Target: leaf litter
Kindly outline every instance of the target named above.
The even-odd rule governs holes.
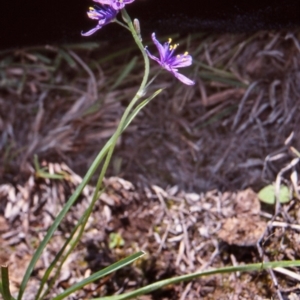
[[[150,92],[162,86],[169,87],[140,114],[119,141],[109,175],[105,181],[106,188],[95,208],[82,241],[66,262],[50,297],[97,270],[141,249],[147,251],[147,256],[122,270],[88,286],[68,299],[81,299],[128,291],[158,280],[198,270],[245,263],[299,258],[299,195],[298,164],[291,164],[295,156],[289,145],[300,150],[299,137],[299,31],[289,32],[261,32],[253,34],[191,36],[188,40],[182,39],[181,44],[188,43],[195,62],[194,75],[197,82],[195,89],[179,86],[168,74],[160,75],[159,82],[152,85]],[[122,76],[119,65],[125,66],[136,54],[130,46],[123,45],[122,54],[105,56],[111,45],[99,44],[52,46],[6,51],[1,53],[0,76],[0,246],[0,264],[8,263],[11,276],[13,293],[17,292],[24,271],[35,249],[58,212],[79,183],[84,172],[108,137],[113,133],[128,100],[134,95],[142,67],[138,60],[134,62],[132,75]],[[223,274],[165,288],[148,296],[144,299],[260,299],[270,298],[295,299],[299,293],[299,271],[295,268],[290,270],[279,269],[272,273],[262,272]],[[93,182],[84,191],[61,225],[33,272],[25,299],[32,299],[44,271],[74,225],[87,207],[94,189]],[[278,180],[278,173],[281,181],[292,191],[290,202],[276,208],[259,203],[257,193],[263,187]],[[33,158],[36,153],[41,165],[51,174],[63,174],[63,179],[39,178],[35,172]],[[110,248],[111,237],[117,237],[121,241]],[[119,80],[114,89],[110,88],[118,76]],[[284,140],[292,133],[292,137],[287,145]],[[153,75],[159,69],[153,66]]]

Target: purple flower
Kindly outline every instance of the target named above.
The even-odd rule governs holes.
[[[126,4],[129,4],[135,1],[133,0],[92,0],[95,2],[102,4],[108,5],[112,7],[112,8],[116,10],[120,10],[124,8]]]
[[[117,15],[118,11],[112,8],[111,6],[107,5],[101,5],[103,6],[90,7],[88,12],[87,13],[88,17],[91,19],[97,20],[98,24],[92,29],[85,33],[80,33],[84,36],[88,36],[91,35],[101,28],[105,25],[113,21]]]
[[[192,58],[186,51],[184,54],[174,55],[174,51],[179,44],[171,45],[171,39],[163,45],[161,45],[155,36],[155,33],[152,34],[152,39],[157,48],[159,52],[160,58],[151,55],[149,51],[145,48],[146,51],[149,57],[154,60],[159,64],[165,69],[170,72],[178,79],[182,82],[187,85],[193,85],[195,82],[191,80],[182,74],[178,73],[178,68],[186,67],[192,65]]]

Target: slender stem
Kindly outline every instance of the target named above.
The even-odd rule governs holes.
[[[145,69],[144,77],[143,78],[139,91],[143,91],[144,88],[148,80],[148,78],[150,70],[149,64],[149,60],[148,56],[140,39],[138,35],[135,30],[135,29],[131,20],[125,9],[122,9],[122,15],[123,17],[126,21],[130,29],[134,39],[142,54],[144,59]],[[137,95],[139,93],[138,91]]]
[[[66,289],[56,297],[52,298],[52,300],[60,300],[64,299],[68,296],[76,291],[81,289],[88,284],[89,284],[111,273],[116,271],[121,268],[125,267],[127,265],[132,263],[136,260],[146,254],[144,253],[146,252],[140,251],[127,257],[117,262],[112,264],[105,268],[101,270],[96,272],[90,276],[86,278]]]
[[[80,240],[85,228],[87,222],[95,204],[99,197],[99,192],[102,186],[102,183],[110,162],[117,140],[123,131],[127,121],[127,119],[134,106],[140,98],[144,95],[144,91],[148,80],[150,68],[149,67],[149,60],[146,52],[143,45],[140,40],[137,34],[130,18],[124,8],[122,11],[122,16],[127,21],[128,27],[121,23],[122,22],[117,21],[121,25],[131,31],[133,37],[135,41],[142,53],[144,60],[145,70],[142,82],[135,96],[131,101],[124,113],[122,117],[115,133],[112,137],[111,140],[110,146],[109,146],[105,161],[98,179],[91,203],[88,208],[83,217],[79,220],[77,225],[79,225],[80,227],[79,233],[73,241],[70,240],[71,244],[66,254],[62,258],[54,276],[55,278],[58,276],[62,266],[66,259],[73,250]],[[49,290],[48,288],[43,294],[43,298]],[[39,298],[40,293],[42,289],[40,288],[39,292],[36,299]],[[76,230],[71,233],[75,234]],[[79,224],[80,221],[81,226]]]
[[[145,71],[141,85],[135,96],[130,103],[126,109],[122,117],[115,133],[112,138],[112,143],[108,151],[105,161],[98,179],[96,187],[91,204],[87,211],[87,215],[80,230],[77,240],[80,239],[83,232],[88,219],[92,211],[94,205],[98,198],[98,193],[102,186],[103,180],[109,165],[117,140],[121,134],[125,126],[126,121],[129,115],[137,101],[143,96],[145,87],[147,83],[149,75],[149,60],[143,45],[140,40],[135,30],[131,20],[125,9],[123,9],[122,12],[123,17],[126,21],[136,43],[140,49],[143,55],[145,67]]]
[[[146,90],[150,84],[152,84],[153,81],[158,77],[162,70],[161,68],[157,73],[157,74],[153,76],[154,77],[150,79],[147,84],[145,88]]]
[[[107,152],[112,143],[112,137],[109,140],[99,153],[88,170],[81,183],[76,189],[65,205],[56,218],[54,222],[50,227],[41,243],[38,247],[33,256],[28,266],[21,283],[17,300],[21,300],[23,295],[29,279],[34,267],[42,253],[47,244],[64,217],[75,202],[81,194],[84,188],[89,182],[93,175],[96,171],[104,156]]]
[[[118,127],[114,135],[113,134],[113,139],[112,144],[109,150],[107,155],[98,180],[95,193],[97,193],[101,187],[102,183],[113,153],[117,140],[121,133],[127,118],[137,101],[143,96],[146,85],[148,80],[150,68],[149,67],[149,60],[148,56],[140,39],[136,32],[131,19],[127,13],[125,9],[122,9],[122,18],[126,21],[134,39],[139,48],[142,53],[144,59],[145,69],[143,79],[138,91],[126,109],[121,119]]]
[[[138,296],[147,294],[162,288],[166,286],[170,286],[175,284],[192,280],[198,278],[211,275],[239,272],[244,272],[259,271],[269,269],[274,269],[278,267],[285,267],[300,266],[300,260],[296,260],[292,261],[280,261],[257,263],[225,267],[204,271],[200,271],[193,273],[188,274],[166,279],[161,280],[140,288],[118,295],[104,297],[98,298],[93,298],[90,300],[117,300],[138,299]]]
[[[55,262],[52,262],[50,266],[47,270],[48,274],[48,278],[50,274],[50,273],[53,269],[58,261],[59,261],[59,265],[58,265],[54,275],[51,279],[47,287],[47,288],[42,295],[41,297],[40,294],[43,288],[42,284],[38,294],[35,299],[45,299],[46,296],[49,292],[55,283],[57,279],[60,274],[61,269],[64,263],[79,241],[84,230],[84,227],[87,221],[90,214],[91,213],[87,211],[91,208],[93,208],[94,204],[92,204],[80,219],[73,230],[72,231],[71,235],[65,243],[59,253],[59,257],[55,258]],[[69,248],[65,255],[63,256],[61,260],[60,259],[64,252],[67,246],[69,246]],[[75,238],[74,237],[74,236],[78,230],[78,228],[80,228],[79,232]]]
[[[126,30],[130,31],[129,27],[124,24],[121,22],[117,20],[113,21],[126,29]]]

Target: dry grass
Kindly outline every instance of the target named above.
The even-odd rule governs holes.
[[[151,182],[164,187],[175,184],[186,190],[202,191],[217,188],[224,190],[250,187],[261,188],[261,169],[268,154],[280,150],[286,138],[295,130],[295,147],[300,149],[297,126],[299,122],[299,58],[300,54],[297,33],[275,33],[248,35],[201,36],[182,41],[181,46],[184,51],[187,47],[195,58],[194,78],[198,81],[194,89],[179,84],[168,74],[162,73],[151,89],[169,86],[137,119],[120,141],[111,174],[147,184]],[[126,103],[132,96],[139,81],[142,62],[134,56],[132,49],[123,44],[119,53],[103,56],[108,50],[113,53],[109,45],[101,44],[96,50],[90,45],[81,48],[75,47],[26,49],[2,54],[0,110],[1,114],[0,177],[9,181],[21,171],[31,173],[33,154],[38,154],[41,160],[64,161],[75,171],[83,174],[105,140],[114,130]],[[283,165],[277,165],[277,169],[266,179],[273,180],[276,173]],[[133,71],[126,76],[128,65]],[[159,68],[153,66],[153,75]]]

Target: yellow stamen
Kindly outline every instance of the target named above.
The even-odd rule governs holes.
[[[188,54],[187,50],[184,54],[186,57]]]
[[[170,37],[168,40],[169,45],[172,41],[172,39]]]
[[[170,52],[172,50],[174,50],[180,45],[178,44],[173,44],[175,45],[170,45],[169,48]]]

